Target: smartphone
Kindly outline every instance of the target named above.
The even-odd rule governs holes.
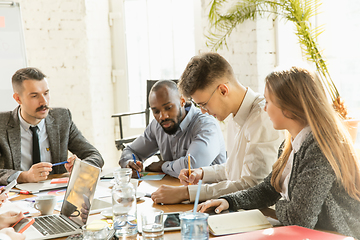
[[[169,213],[164,213],[163,217],[164,225],[164,231],[170,231],[179,230],[181,229],[180,220],[180,214],[183,212],[171,212]]]
[[[17,184],[17,180],[16,179],[14,180],[7,185],[3,190],[1,194],[2,195],[3,195],[9,192],[11,188],[12,189]]]
[[[15,232],[22,233],[35,222],[35,219],[33,218],[23,218],[21,219],[12,226],[14,228]]]

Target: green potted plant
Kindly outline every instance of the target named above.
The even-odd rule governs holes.
[[[209,13],[210,29],[207,38],[207,46],[216,51],[220,48],[227,45],[226,41],[236,26],[242,23],[246,20],[253,20],[271,13],[284,20],[294,23],[296,29],[295,33],[298,38],[303,55],[306,56],[308,61],[314,63],[318,72],[323,85],[330,97],[334,108],[345,121],[349,119],[347,108],[336,87],[332,80],[325,61],[319,48],[316,40],[318,35],[322,32],[320,28],[312,28],[310,20],[316,14],[318,6],[322,5],[317,0],[230,0],[211,0]],[[356,128],[351,125],[349,131],[353,130],[355,134],[357,130],[358,121],[353,121],[349,120],[350,124],[353,124]],[[357,135],[353,136],[354,141]]]

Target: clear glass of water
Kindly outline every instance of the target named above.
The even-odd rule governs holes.
[[[95,221],[97,222],[95,222],[82,226],[83,238],[83,240],[101,240],[106,239],[108,235],[110,230],[108,226],[105,222]]]
[[[155,209],[154,209],[142,212],[141,216],[142,230],[142,235],[143,239],[160,240],[164,239],[164,225],[163,216],[164,212],[161,210]]]
[[[126,183],[130,182],[131,177],[132,173],[132,169],[128,168],[117,168],[113,173],[116,183],[120,185]]]
[[[115,231],[115,236],[125,238],[132,236],[136,236],[138,231],[137,226],[137,222],[136,215],[137,217],[136,195],[135,190],[133,186],[130,181],[132,170],[127,168],[123,168],[121,169],[117,169],[114,173],[116,183],[112,190],[112,200],[113,208],[112,206],[113,214],[113,227]]]
[[[181,235],[181,239],[184,240],[205,240],[209,239],[209,235],[208,220],[209,215],[207,213],[203,213],[197,212],[196,213],[190,212],[185,212],[181,214],[180,213]]]

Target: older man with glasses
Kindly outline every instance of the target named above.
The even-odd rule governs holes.
[[[184,186],[175,187],[163,185],[152,195],[152,199],[156,202],[171,204],[177,203],[187,200],[194,201],[197,187],[196,185],[201,178],[205,184],[201,185],[200,201],[214,198],[259,184],[271,171],[272,165],[277,158],[277,150],[284,138],[282,133],[275,130],[268,116],[264,110],[265,102],[264,97],[239,83],[236,79],[232,68],[228,62],[217,53],[206,53],[201,55],[193,57],[188,64],[179,81],[179,89],[184,96],[190,98],[202,111],[214,116],[221,122],[231,114],[233,119],[229,122],[228,131],[228,160],[224,164],[198,168],[191,171],[191,175],[185,169],[180,172],[179,179]],[[231,140],[229,136],[234,136]]]

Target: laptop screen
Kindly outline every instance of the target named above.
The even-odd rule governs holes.
[[[75,160],[68,184],[61,210],[61,214],[66,216],[81,226],[86,224],[91,205],[90,203],[92,202],[99,177],[101,169],[88,163],[84,161],[79,160]]]

